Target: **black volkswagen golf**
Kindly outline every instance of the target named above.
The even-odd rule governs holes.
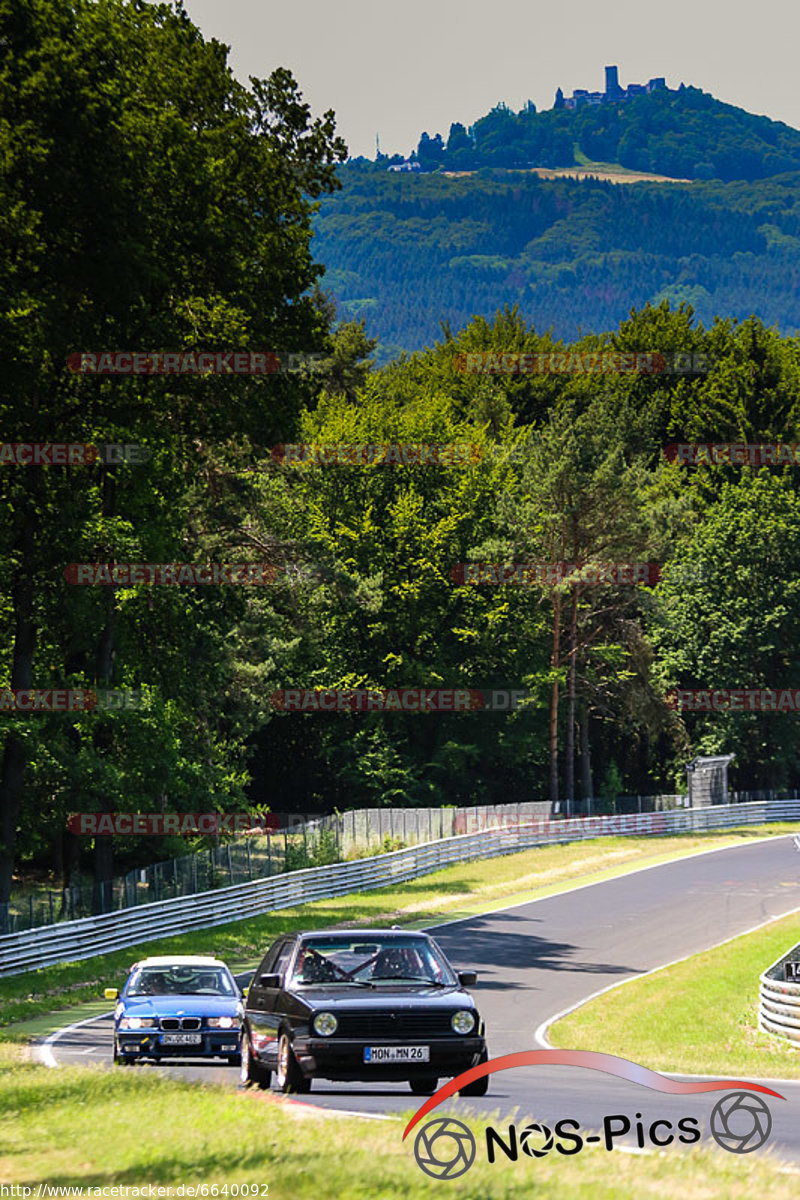
[[[241,1083],[269,1087],[274,1072],[278,1088],[284,1092],[308,1092],[314,1077],[340,1081],[408,1081],[413,1094],[433,1094],[441,1077],[453,1077],[487,1059],[484,1025],[471,994],[463,989],[476,983],[476,972],[456,972],[432,937],[416,931],[362,930],[295,933],[276,940],[255,973],[247,995],[242,1038]],[[460,1095],[485,1095],[488,1085],[488,1075],[463,1088]]]

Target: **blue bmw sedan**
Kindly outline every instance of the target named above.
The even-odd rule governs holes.
[[[115,988],[104,989],[105,999],[117,1001],[114,1014],[114,1043],[113,1058],[115,1063],[132,1063],[141,1058],[160,1060],[166,1058],[224,1058],[234,1065],[239,1065],[243,1011],[242,995],[226,964],[211,957],[184,956],[180,957],[151,957],[134,964],[121,993]]]

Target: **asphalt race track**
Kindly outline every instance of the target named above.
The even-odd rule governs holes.
[[[534,1033],[544,1021],[604,987],[710,947],[770,919],[800,907],[800,858],[790,835],[694,856],[487,915],[435,927],[432,931],[456,967],[479,971],[478,985],[473,990],[486,1022],[490,1057],[540,1048]],[[584,1128],[601,1129],[604,1115],[627,1114],[632,1124],[639,1113],[646,1124],[662,1118],[676,1123],[682,1116],[697,1116],[706,1137],[710,1112],[722,1092],[684,1097],[667,1095],[593,1071],[571,1067],[523,1067],[493,1074],[486,1098],[453,1099],[436,1111],[500,1113],[500,1122],[531,1117],[552,1126],[558,1119],[573,1118]],[[311,1094],[293,1101],[378,1116],[415,1110],[423,1101],[402,1084],[337,1084],[314,1080]],[[111,1015],[65,1031],[49,1048],[56,1062],[111,1065]],[[774,1119],[768,1146],[783,1159],[800,1162],[800,1081],[772,1085],[787,1101],[765,1097]],[[126,1069],[153,1071],[193,1080],[238,1085],[238,1068],[144,1064]]]

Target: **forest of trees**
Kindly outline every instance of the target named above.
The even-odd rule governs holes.
[[[575,165],[579,154],[593,162],[617,163],[627,168],[684,179],[755,180],[800,169],[800,132],[784,124],[724,103],[699,88],[682,86],[676,90],[660,90],[638,97],[595,105],[581,104],[575,109],[555,108],[539,113],[530,101],[518,114],[501,102],[468,130],[459,122],[451,124],[448,139],[422,133],[414,155],[425,171],[442,170],[461,171],[489,167],[524,169],[532,167],[554,168]]]
[[[467,178],[397,175],[356,162],[337,169],[343,189],[323,199],[316,223],[315,251],[328,270],[324,281],[345,316],[365,319],[367,332],[379,342],[377,362],[428,345],[440,335],[443,320],[456,330],[478,315],[488,319],[507,303],[517,304],[528,322],[570,340],[584,331],[615,328],[632,308],[666,299],[691,303],[699,319],[709,325],[718,312],[742,320],[755,313],[789,333],[800,328],[795,297],[800,286],[800,173],[754,183],[618,184],[596,180],[553,179],[485,171]]]
[[[5,688],[137,688],[147,704],[122,712],[0,713],[0,904],[25,871],[90,866],[99,881],[116,869],[179,852],[179,839],[78,838],[65,828],[71,811],[329,810],[363,806],[468,804],[602,794],[610,779],[627,792],[674,791],[692,753],[735,750],[734,785],[772,788],[798,782],[799,717],[790,713],[678,713],[665,699],[671,687],[796,687],[800,654],[800,481],[795,467],[681,466],[663,454],[672,441],[800,441],[800,343],[753,318],[699,320],[689,304],[640,304],[620,321],[570,339],[572,349],[706,353],[707,374],[479,375],[456,369],[465,351],[553,352],[552,317],[532,321],[511,305],[472,319],[472,277],[459,278],[460,318],[416,355],[378,368],[369,362],[376,345],[361,320],[339,321],[319,281],[332,234],[312,234],[314,202],[339,186],[335,164],[346,156],[330,112],[314,120],[287,70],[245,89],[232,78],[222,46],[203,40],[184,14],[146,3],[38,0],[23,20],[0,8],[0,42],[16,51],[2,57],[0,349],[5,368],[0,420],[2,442],[139,443],[151,452],[147,463],[0,466],[0,683]],[[608,213],[634,262],[659,260],[670,221],[690,264],[702,251],[751,269],[773,296],[781,276],[746,188],[725,211],[712,194],[643,192],[640,207],[625,191],[519,185],[520,220],[503,210],[497,185],[480,180],[474,194],[452,191],[446,220],[423,179],[419,191],[387,190],[400,215],[386,229],[433,281],[452,256],[519,254],[523,222],[539,242],[571,213]],[[65,365],[77,350],[277,349],[325,355],[320,370],[268,376],[86,376]],[[530,699],[512,713],[276,713],[269,698],[278,688],[521,688]],[[661,562],[664,578],[655,586],[477,586],[452,579],[456,563],[567,561]],[[269,562],[278,574],[272,587],[72,585],[64,575],[69,563],[234,563]],[[270,449],[291,443],[472,443],[517,451],[458,464],[286,467]],[[348,185],[362,256],[353,267],[391,278],[373,195],[356,181]],[[798,234],[793,195],[773,185],[771,225],[791,242]],[[581,248],[552,239],[551,271],[575,278]],[[612,287],[599,262],[589,287]]]

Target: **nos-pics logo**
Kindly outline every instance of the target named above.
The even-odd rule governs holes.
[[[674,1080],[632,1062],[611,1055],[586,1051],[540,1050],[507,1055],[476,1066],[445,1084],[421,1106],[404,1131],[403,1140],[430,1111],[475,1079],[511,1067],[537,1065],[569,1065],[599,1070],[663,1093],[683,1095],[723,1091],[727,1093],[713,1106],[708,1129],[719,1146],[735,1154],[754,1152],[767,1142],[772,1128],[771,1112],[759,1093],[785,1099],[781,1094],[759,1084],[719,1080],[691,1083]],[[579,1121],[564,1117],[550,1126],[533,1122],[521,1127],[511,1123],[505,1130],[486,1127],[484,1152],[487,1163],[526,1158],[540,1159],[552,1153],[563,1156],[577,1155],[586,1145],[597,1144],[611,1152],[618,1140],[633,1134],[640,1149],[650,1146],[661,1148],[674,1143],[693,1144],[701,1140],[702,1132],[698,1117],[643,1119],[641,1112],[604,1115],[601,1132],[582,1132]],[[478,1155],[478,1142],[468,1126],[450,1116],[437,1116],[419,1128],[413,1146],[417,1164],[428,1175],[439,1180],[454,1180],[468,1171]]]

